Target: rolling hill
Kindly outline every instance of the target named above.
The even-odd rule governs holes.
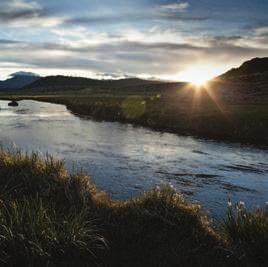
[[[40,79],[36,81],[31,84],[24,87],[25,90],[29,91],[41,91],[45,92],[58,91],[68,91],[72,90],[73,91],[77,90],[90,89],[109,89],[118,88],[116,89],[127,87],[138,86],[142,86],[150,84],[157,84],[161,82],[157,81],[144,80],[136,78],[131,78],[115,80],[100,80],[87,78],[77,77],[63,76],[60,75],[56,76],[48,76]]]
[[[253,82],[268,81],[268,57],[264,57],[266,58],[255,58],[245,62],[239,67],[238,68],[234,68],[223,74],[218,77],[218,79],[223,80],[232,81],[236,81]]]
[[[20,72],[12,74],[10,79],[0,82],[0,89],[21,89],[20,92],[24,92],[28,94],[37,94],[58,93],[56,92],[66,93],[78,91],[84,94],[91,93],[122,93],[133,94],[137,93],[146,94],[155,93],[172,95],[177,94],[179,88],[184,88],[187,83],[177,82],[170,82],[151,80],[147,80],[136,78],[130,78],[115,80],[102,80],[79,77],[64,76],[60,75],[54,76],[40,77],[31,73]],[[242,99],[254,97],[258,97],[268,94],[268,57],[263,58],[255,58],[245,62],[241,66],[232,69],[210,81],[210,87],[215,89],[218,95],[224,99]]]

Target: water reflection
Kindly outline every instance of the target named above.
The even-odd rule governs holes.
[[[171,183],[190,200],[202,202],[213,215],[219,215],[226,210],[227,199],[231,197],[234,201],[244,200],[248,206],[261,204],[268,200],[268,158],[267,151],[247,146],[200,140],[189,137],[182,137],[174,134],[154,132],[140,127],[135,127],[118,123],[96,122],[79,118],[70,113],[64,106],[32,101],[21,101],[19,107],[8,107],[6,101],[0,101],[0,121],[1,125],[0,140],[4,146],[9,146],[14,143],[19,147],[29,151],[34,150],[51,153],[57,157],[65,159],[67,168],[72,170],[74,166],[81,167],[90,174],[99,187],[107,191],[116,198],[125,198],[136,195],[156,185],[163,183]]]

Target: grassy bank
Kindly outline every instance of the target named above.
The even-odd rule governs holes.
[[[75,113],[82,116],[89,116],[94,119],[99,120],[116,121],[136,124],[158,130],[177,133],[183,135],[190,135],[205,138],[230,141],[253,144],[268,145],[268,117],[267,100],[265,99],[260,103],[255,102],[231,103],[211,98],[205,93],[191,93],[186,94],[180,93],[180,95],[165,96],[159,95],[114,96],[102,95],[78,95],[67,94],[61,95],[17,96],[12,98],[19,100],[24,99],[31,99],[62,104],[66,105],[68,109]],[[4,96],[0,99],[11,99],[11,96]]]
[[[268,242],[268,215],[263,211],[259,210],[254,213],[247,213],[242,207],[231,209],[225,219],[215,230],[208,218],[201,213],[199,206],[188,203],[170,187],[155,188],[139,197],[123,201],[115,201],[111,199],[104,193],[97,190],[90,178],[81,173],[69,174],[64,168],[63,162],[55,160],[49,156],[42,158],[36,154],[26,155],[18,151],[9,152],[0,150],[0,260],[2,265],[15,266],[229,266],[265,266],[268,262],[268,258],[266,253]]]

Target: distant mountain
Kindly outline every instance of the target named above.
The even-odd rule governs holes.
[[[27,76],[36,77],[40,77],[38,74],[30,72],[19,71],[19,72],[14,73],[9,76],[13,76],[11,77],[15,76]]]
[[[221,80],[234,81],[238,81],[253,82],[264,81],[262,80],[268,81],[268,57],[264,57],[266,58],[255,58],[245,62],[239,67],[238,68],[234,68],[227,72],[222,75],[221,75],[217,78]]]
[[[154,81],[144,80],[136,78],[131,78],[116,80],[101,80],[78,77],[60,76],[49,76],[41,78],[34,82],[28,85],[23,88],[27,90],[42,91],[66,91],[71,90],[94,89],[108,89],[138,86],[141,86],[149,84],[156,84],[160,81]]]
[[[0,81],[0,90],[4,90],[17,89],[23,88],[23,87],[32,83],[40,79],[40,78],[41,77],[36,74],[28,72],[17,72],[10,75],[10,76],[11,77],[4,81]]]

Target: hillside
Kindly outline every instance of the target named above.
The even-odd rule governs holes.
[[[77,77],[62,76],[58,75],[59,76],[50,76],[42,78],[36,81],[31,84],[24,87],[25,90],[44,91],[42,92],[61,91],[79,90],[86,89],[104,89],[119,88],[137,86],[142,86],[150,84],[156,84],[160,82],[156,81],[144,80],[136,78],[132,78],[116,80],[100,80],[87,78]]]
[[[212,80],[209,86],[214,89],[214,93],[220,98],[230,103],[239,103],[243,104],[248,103],[266,103],[268,98],[268,57],[263,58],[255,58],[245,62],[240,66],[238,68],[234,68],[219,76]]]
[[[268,81],[268,57],[264,57],[266,58],[255,58],[245,62],[239,67],[238,68],[234,68],[223,74],[218,77],[220,80],[236,81],[253,82]]]
[[[177,92],[179,88],[185,87],[186,83],[174,82],[168,82],[152,80],[145,80],[137,78],[130,78],[115,80],[102,80],[79,77],[64,76],[60,75],[54,76],[49,76],[41,78],[37,76],[22,72],[13,74],[11,78],[0,83],[0,89],[16,89],[20,88],[26,93],[32,93],[34,92],[38,94],[43,93],[61,92],[61,93],[79,90],[82,94],[92,93],[124,93],[131,94],[140,93],[173,94]],[[245,62],[237,68],[234,68],[212,80],[211,87],[216,89],[216,91],[225,98],[230,96],[239,95],[239,98],[250,95],[253,93],[258,95],[267,94],[268,82],[268,57],[264,58],[255,58]],[[238,82],[240,86],[236,86]]]
[[[0,81],[0,90],[4,90],[19,89],[36,81],[41,77],[32,73],[24,72],[18,72],[10,75],[10,78],[6,79],[8,80]]]

